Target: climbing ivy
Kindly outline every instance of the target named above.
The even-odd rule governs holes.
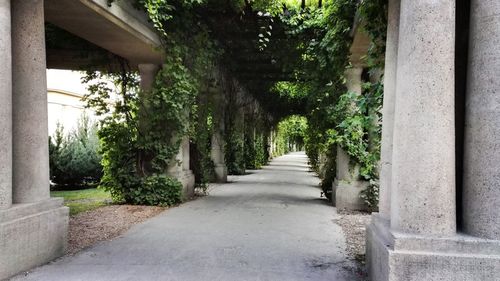
[[[161,205],[170,205],[180,203],[182,196],[182,184],[167,172],[170,168],[180,164],[174,159],[180,148],[181,141],[195,131],[200,131],[200,126],[190,126],[198,117],[198,108],[193,105],[197,99],[202,79],[212,65],[212,61],[217,54],[211,47],[205,27],[201,25],[188,31],[181,28],[190,24],[194,21],[189,15],[190,3],[185,3],[177,10],[165,1],[140,0],[136,3],[142,6],[148,13],[155,26],[163,36],[165,60],[157,76],[151,91],[141,91],[138,87],[138,75],[123,62],[120,73],[90,72],[85,79],[90,93],[85,98],[89,106],[95,108],[99,115],[104,116],[99,132],[102,146],[104,173],[100,186],[110,191],[115,200],[136,204]],[[165,27],[167,22],[179,28],[167,33]],[[113,81],[118,90],[114,94],[112,87],[106,83],[105,79]],[[114,97],[118,98],[113,107],[109,106],[109,99]],[[207,149],[200,149],[203,159],[207,159]],[[196,32],[187,40],[186,32]],[[173,16],[175,14],[187,16]],[[198,135],[200,142],[202,136]],[[191,56],[196,52],[196,57]]]
[[[294,146],[300,151],[304,149],[304,146],[307,139],[307,119],[303,116],[296,115],[292,115],[280,121],[277,126],[276,135],[275,139],[277,155],[285,154],[293,150]]]
[[[291,35],[301,39],[297,48],[302,51],[301,60],[295,67],[298,79],[294,83],[276,84],[275,88],[281,95],[287,94],[291,97],[296,96],[297,89],[306,96],[308,103],[307,118],[308,122],[307,137],[305,146],[312,166],[319,173],[322,180],[321,186],[328,197],[331,192],[332,182],[335,176],[335,167],[336,147],[340,145],[361,167],[361,177],[370,182],[370,186],[361,195],[370,208],[375,209],[378,203],[378,173],[377,168],[380,155],[380,111],[382,100],[383,88],[380,82],[365,84],[362,95],[348,92],[345,86],[344,72],[349,65],[349,50],[351,42],[350,32],[355,20],[354,16],[358,10],[360,18],[359,23],[372,39],[371,47],[366,58],[367,65],[374,69],[383,66],[383,54],[385,50],[385,39],[387,0],[364,0],[358,5],[353,1],[336,0],[328,3],[324,9],[311,8],[294,10],[281,16],[287,24]]]
[[[304,147],[314,168],[322,175],[322,186],[327,195],[335,174],[335,150],[340,145],[361,167],[361,176],[373,184],[361,195],[372,208],[376,207],[379,152],[380,148],[380,109],[382,98],[382,86],[380,82],[364,84],[362,95],[347,92],[344,73],[349,66],[350,47],[352,42],[351,33],[357,12],[361,25],[373,41],[366,59],[371,71],[383,66],[386,20],[387,0],[354,1],[350,0],[309,1],[303,6],[300,1],[282,0],[232,0],[228,1],[180,0],[135,0],[136,7],[145,11],[161,36],[166,59],[152,91],[142,94],[137,88],[137,75],[129,68],[114,77],[119,89],[120,100],[114,111],[104,110],[109,116],[103,121],[100,134],[104,153],[105,174],[102,185],[111,190],[115,196],[127,201],[134,201],[124,190],[137,190],[136,186],[145,184],[156,187],[177,185],[176,181],[167,175],[166,170],[176,164],[173,159],[179,148],[180,139],[190,136],[193,159],[191,164],[197,176],[197,182],[204,187],[213,176],[213,164],[210,158],[211,136],[213,132],[214,112],[219,107],[224,107],[224,135],[226,164],[230,173],[241,174],[248,168],[258,168],[267,163],[269,156],[269,144],[272,128],[277,128],[278,136],[274,141],[282,152],[289,151],[291,142]],[[227,101],[224,105],[215,105],[202,98],[208,85],[214,80],[222,80],[211,75],[218,66],[226,65],[236,54],[228,46],[238,41],[237,37],[226,39],[220,32],[248,33],[246,27],[216,29],[219,24],[210,17],[216,14],[240,19],[239,23],[251,14],[256,15],[249,22],[257,22],[254,51],[271,56],[272,64],[282,65],[288,76],[285,80],[270,83],[258,80],[254,82],[246,81],[243,85],[221,88]],[[88,99],[89,105],[99,109],[107,107],[105,100],[111,98],[107,85],[94,80],[92,95]],[[248,94],[253,96],[252,102],[242,101],[239,92],[242,86],[252,90]],[[283,123],[278,122],[289,114],[300,114],[305,117],[292,117]],[[244,121],[237,121],[241,111],[245,112]],[[237,74],[229,73],[230,79],[237,78]],[[119,0],[108,0],[110,5]],[[152,199],[145,203],[160,202]],[[281,110],[288,106],[291,110]],[[255,108],[247,104],[256,104]]]

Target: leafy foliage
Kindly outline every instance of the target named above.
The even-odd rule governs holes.
[[[277,154],[280,155],[285,154],[293,150],[294,146],[299,150],[303,150],[307,137],[307,120],[304,116],[292,115],[282,120],[278,123],[276,137],[275,141],[277,145]]]
[[[212,74],[216,64],[225,64],[242,54],[234,53],[240,40],[224,36],[234,33],[255,33],[255,46],[245,48],[260,59],[282,67],[282,73],[274,74],[269,81],[248,79],[243,83],[259,106],[260,111],[232,98],[239,87],[221,88],[226,99],[224,136],[226,164],[230,173],[241,174],[248,168],[257,168],[266,163],[269,156],[269,138],[272,127],[278,127],[276,142],[281,153],[290,150],[290,144],[304,146],[314,168],[326,167],[322,185],[326,192],[335,176],[335,148],[340,145],[361,167],[361,176],[373,184],[361,195],[370,206],[376,206],[378,176],[376,166],[379,159],[380,134],[379,115],[382,97],[381,83],[366,84],[362,96],[351,93],[346,90],[344,72],[349,66],[350,47],[352,42],[351,33],[357,11],[363,27],[370,36],[372,43],[367,59],[368,65],[373,68],[382,66],[385,37],[387,0],[354,1],[350,0],[312,1],[303,2],[287,0],[221,1],[188,0],[136,0],[136,5],[146,12],[162,37],[167,59],[152,91],[142,99],[136,87],[137,79],[128,71],[121,71],[121,99],[111,116],[106,118],[101,127],[100,136],[103,143],[105,174],[102,183],[118,197],[127,200],[134,200],[126,195],[132,193],[147,182],[156,189],[162,184],[175,185],[169,181],[156,178],[165,176],[166,167],[173,165],[173,159],[178,150],[181,138],[190,135],[194,161],[190,164],[197,174],[197,182],[203,185],[210,179],[213,167],[210,157],[210,146],[215,106],[200,99],[207,85],[216,80]],[[95,83],[93,92],[101,98],[88,100],[90,105],[109,114],[105,100],[111,98],[106,84]],[[210,19],[215,15],[224,16],[239,24],[249,17],[248,27],[225,26],[217,30],[217,20]],[[245,122],[238,121],[238,111],[245,111]],[[282,119],[288,115],[299,113],[305,116]],[[161,202],[155,199],[140,199],[149,202]],[[249,26],[256,23],[256,31]],[[285,77],[282,81],[274,77]]]
[[[104,175],[99,185],[112,194],[114,200],[135,204],[158,205],[170,205],[180,202],[182,186],[176,179],[170,178],[164,174],[178,150],[180,143],[177,133],[187,131],[185,127],[176,126],[174,122],[188,118],[178,104],[172,102],[166,103],[164,101],[171,98],[178,91],[182,93],[190,92],[189,85],[179,82],[178,77],[182,77],[184,69],[175,65],[167,69],[172,72],[162,72],[158,75],[156,83],[163,85],[162,80],[168,80],[172,82],[169,87],[157,87],[144,100],[144,105],[140,104],[137,76],[131,72],[124,72],[119,75],[95,72],[89,73],[85,80],[89,85],[90,94],[85,97],[89,105],[99,108],[98,114],[105,116],[100,125],[99,135],[102,145],[101,150],[103,158]],[[108,83],[104,82],[106,79],[114,81],[115,87],[113,94]],[[189,96],[182,99],[176,96],[178,103],[190,102]],[[116,97],[114,107],[108,106],[110,96]],[[140,106],[147,106],[147,113],[143,111],[139,114]]]
[[[365,0],[362,1],[358,10],[363,21],[364,31],[365,29],[371,39],[371,43],[368,52],[367,61],[369,66],[374,67],[384,67],[385,48],[387,29],[388,0]]]

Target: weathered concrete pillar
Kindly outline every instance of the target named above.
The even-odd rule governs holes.
[[[193,173],[190,169],[190,154],[189,149],[190,143],[189,137],[186,136],[181,139],[179,150],[172,162],[168,168],[167,172],[170,176],[174,177],[180,181],[183,187],[183,198],[188,199],[194,195],[195,177]]]
[[[400,6],[400,0],[389,0],[388,5],[388,19],[384,77],[384,91],[382,115],[381,163],[380,168],[380,172],[379,211],[380,215],[386,219],[390,218],[392,167],[394,116],[396,91],[398,52],[399,28]]]
[[[181,141],[179,149],[177,153],[174,158],[169,165],[167,172],[170,176],[176,177],[180,174],[182,173],[183,168],[182,164],[183,160],[183,151],[184,153],[183,145],[183,141]]]
[[[42,0],[10,1],[11,20],[8,17],[9,1],[0,0],[0,74],[0,199],[1,203],[0,212],[0,248],[0,279],[4,280],[16,274],[47,262],[64,254],[66,250],[69,209],[63,206],[63,198],[49,198],[49,190],[48,120],[47,107],[46,65],[44,29],[44,8]],[[10,191],[8,190],[10,177],[12,173],[12,208],[7,208],[10,204]],[[10,107],[10,78],[11,64],[12,66],[12,111]],[[12,33],[8,33],[10,21]],[[12,64],[10,62],[10,53],[12,49]],[[12,141],[10,139],[11,125],[12,123]],[[12,155],[12,170],[9,164]],[[12,48],[7,47],[10,43]]]
[[[372,216],[372,222],[367,228],[367,261],[370,280],[379,281],[411,281],[430,280],[451,281],[500,280],[499,242],[456,234],[455,163],[454,64],[455,56],[455,1],[443,0],[426,0],[420,1],[402,0],[401,5],[396,94],[392,172],[391,217],[390,226],[388,221],[377,216]],[[484,116],[482,108],[494,108],[496,98],[488,84],[469,97],[468,109],[472,114],[467,122],[471,125],[467,135],[479,133],[470,129],[482,126],[481,138],[499,131],[489,131],[492,127],[491,119],[483,120],[485,116],[499,116],[494,110]],[[469,139],[465,142],[470,150],[466,162],[469,168],[479,163],[482,169],[489,160],[472,161],[472,157],[479,155],[488,159],[499,159],[476,150],[485,149],[494,154],[493,146],[485,145],[483,141],[474,143]],[[488,65],[498,57],[497,43],[484,48],[484,54],[490,53],[491,57],[479,64],[482,71],[471,75],[470,87],[476,79],[484,74],[498,69]],[[498,13],[492,0],[483,19],[493,20]],[[496,37],[486,30],[491,26],[481,26],[487,36],[480,37],[481,32],[473,28],[471,34],[480,38]],[[475,204],[490,204],[487,197],[479,197]],[[483,183],[493,182],[490,175],[478,178]],[[485,184],[479,192],[488,192]],[[471,54],[481,54],[474,47]],[[474,1],[474,10],[480,2]],[[490,85],[499,85],[489,80]],[[476,107],[473,100],[482,106]]]
[[[139,133],[146,134],[150,129],[150,125],[149,120],[148,109],[150,106],[148,102],[148,98],[153,88],[156,76],[159,70],[159,66],[152,64],[139,64],[138,67],[140,78],[140,90],[139,97],[140,101],[139,116]]]
[[[430,1],[416,1],[402,0],[401,5],[400,30],[398,56],[396,101],[395,106],[392,175],[391,208],[391,227],[396,230],[408,233],[440,235],[444,236],[456,234],[455,165],[454,91],[455,2],[446,0]]]
[[[234,171],[231,171],[237,174],[245,174],[245,165],[246,165],[244,157],[239,157],[244,155],[245,151],[245,123],[247,122],[244,110],[246,110],[242,107],[238,107],[240,108],[235,109],[236,111],[233,115],[235,119],[233,125],[233,136],[236,140],[235,141],[236,147],[233,152],[237,155],[235,155]]]
[[[350,68],[345,71],[346,85],[348,91],[351,92],[361,95],[362,91],[362,83],[361,76],[363,71],[363,67],[354,67]]]
[[[227,178],[228,170],[225,161],[225,143],[224,139],[225,125],[225,106],[224,94],[219,88],[210,94],[213,98],[212,102],[213,106],[213,131],[211,139],[211,159],[214,164],[215,180],[219,183],[223,183],[227,182]]]
[[[33,0],[31,1],[12,1],[12,59],[13,117],[13,202],[18,203],[24,203],[41,201],[49,198],[49,170],[48,137],[47,91],[46,72],[46,63],[43,0]]]
[[[223,133],[220,128],[215,127],[214,130],[211,141],[211,158],[215,166],[215,172],[216,182],[222,183],[227,182],[227,167],[225,163],[225,154],[224,149],[225,145],[223,137]],[[223,123],[223,119],[219,119],[219,121]],[[219,126],[223,126],[223,124],[218,123]]]
[[[333,189],[335,201],[335,205],[338,210],[346,209],[347,210],[364,210],[368,208],[360,196],[360,192],[367,188],[368,183],[359,179],[359,164],[353,162],[354,160],[339,146],[337,146],[336,171],[336,177],[333,184]],[[353,67],[345,71],[347,91],[361,95],[362,91],[362,81],[361,77],[363,69],[360,67]]]
[[[379,213],[384,219],[389,219],[391,215],[391,190],[392,168],[392,138],[394,130],[394,111],[396,99],[396,77],[398,58],[399,22],[400,0],[389,0],[389,11],[387,21],[387,38],[385,56],[384,83],[384,103],[382,109],[382,137],[380,161],[380,181],[379,204]]]
[[[10,0],[0,0],[0,65],[2,66],[0,69],[0,149],[0,210],[9,208],[12,203],[12,85],[11,40],[11,13]]]
[[[190,169],[190,142],[189,137],[185,137],[182,141],[181,145],[182,155],[182,170],[185,171],[189,171]]]
[[[152,90],[156,77],[157,74],[159,70],[159,66],[154,64],[139,64],[138,66],[140,77],[140,87],[142,91],[144,91],[148,92]]]
[[[500,3],[496,0],[473,0],[471,3],[470,40],[466,103],[466,110],[464,160],[463,201],[463,219],[465,231],[472,235],[484,238],[500,240],[500,217],[497,210],[500,205],[500,81]]]

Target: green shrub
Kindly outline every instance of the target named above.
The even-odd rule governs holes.
[[[99,140],[97,136],[97,126],[90,121],[87,115],[83,114],[79,121],[76,129],[65,136],[62,128],[59,124],[54,136],[49,138],[50,175],[51,181],[57,185],[66,186],[79,187],[98,183],[102,175],[101,157],[99,153]]]
[[[245,138],[242,133],[235,124],[234,120],[229,119],[228,125],[225,134],[225,160],[228,170],[228,174],[233,175],[241,175],[245,173]]]
[[[123,194],[125,197],[125,201],[137,205],[149,205],[170,206],[178,204],[182,202],[182,184],[177,179],[164,175],[154,175],[146,177],[143,182],[129,189]]]

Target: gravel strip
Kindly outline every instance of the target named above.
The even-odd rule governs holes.
[[[74,254],[83,249],[93,245],[99,241],[110,240],[118,236],[126,231],[132,226],[157,215],[167,208],[162,207],[126,205],[113,205],[101,207],[97,209],[82,213],[70,217],[69,225],[68,254]]]
[[[349,211],[343,211],[339,212],[340,219],[334,221],[341,226],[346,238],[347,250],[349,257],[358,261],[364,262],[365,250],[366,226],[370,221],[370,213],[359,212]]]
[[[365,264],[366,242],[365,244],[366,232],[366,226],[370,221],[370,213],[350,211],[339,211],[339,218],[334,222],[341,226],[346,238],[346,249],[348,258],[354,260],[356,264],[351,270],[357,273],[361,280],[368,280]]]

